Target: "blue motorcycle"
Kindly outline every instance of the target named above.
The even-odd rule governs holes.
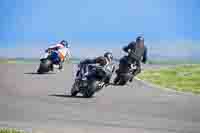
[[[37,71],[38,74],[42,74],[46,73],[50,71],[53,71],[53,66],[54,64],[57,65],[59,64],[61,60],[60,59],[58,54],[57,51],[47,50],[44,56],[45,57],[40,58],[40,65]]]

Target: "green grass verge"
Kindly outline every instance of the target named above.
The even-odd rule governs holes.
[[[147,81],[154,84],[161,86],[161,87],[170,88],[180,91],[189,92],[200,94],[200,65],[196,65],[198,64],[194,65],[182,65],[171,68],[168,68],[156,70],[144,70],[140,75],[139,73],[138,78],[143,79],[141,80]]]
[[[14,129],[2,128],[1,130],[0,128],[0,133],[25,133],[25,132],[18,130]]]
[[[8,60],[6,59],[0,59],[0,64],[3,64],[8,62]]]
[[[192,59],[188,60],[184,60],[180,59],[181,60],[174,60],[176,59],[172,60],[173,59],[169,60],[164,59],[160,60],[155,60],[157,59],[151,60],[151,58],[148,62],[148,64],[157,64],[170,65],[185,64],[200,64],[200,61],[198,60],[190,60]]]
[[[26,60],[28,61],[22,60],[8,59],[0,59],[0,64],[23,64],[32,63],[35,61],[30,61]]]

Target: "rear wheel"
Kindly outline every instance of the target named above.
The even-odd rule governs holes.
[[[41,62],[39,68],[37,71],[38,74],[42,74],[46,72],[49,72],[50,71],[52,66],[51,67],[52,63],[50,60],[44,60],[42,61]]]

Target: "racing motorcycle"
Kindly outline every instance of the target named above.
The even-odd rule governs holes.
[[[136,62],[132,62],[128,56],[125,56],[121,58],[120,61],[118,69],[116,71],[116,76],[114,80],[114,84],[117,85],[124,85],[133,78],[133,74],[132,74],[133,72],[136,68]]]
[[[39,67],[37,71],[38,74],[42,74],[46,73],[50,71],[53,71],[53,67],[54,63],[56,65],[59,63],[60,59],[57,52],[54,50],[46,50],[44,55],[42,55],[44,56],[40,58],[40,63]]]
[[[103,67],[96,65],[89,64],[85,64],[83,65],[79,65],[78,67],[78,71],[77,78],[76,78],[71,90],[71,96],[75,96],[79,93],[81,93],[84,97],[88,98],[92,97],[95,93],[99,91],[105,86],[106,86],[104,80],[105,82],[105,73],[104,69],[101,68]]]

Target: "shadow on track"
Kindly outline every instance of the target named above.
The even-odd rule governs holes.
[[[109,86],[128,86],[128,84],[123,85],[113,84],[115,83],[110,83]]]
[[[51,96],[59,97],[66,98],[78,98],[89,99],[83,96],[74,96],[61,94],[51,94],[53,95],[48,95]]]
[[[39,74],[36,72],[28,72],[23,74],[32,75],[46,75],[57,74],[55,73],[49,73]]]

